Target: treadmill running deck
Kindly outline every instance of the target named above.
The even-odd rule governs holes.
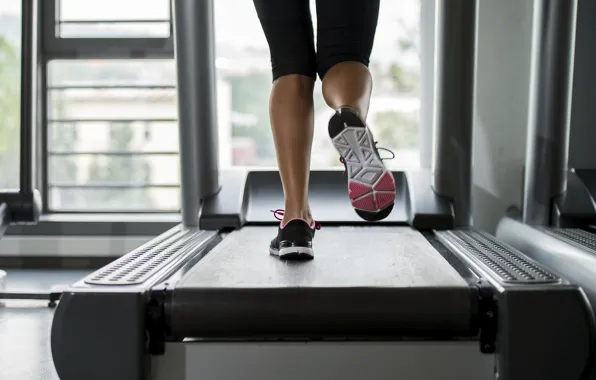
[[[407,227],[325,227],[317,233],[314,241],[315,259],[307,262],[287,262],[268,256],[269,243],[276,233],[276,227],[246,227],[229,235],[181,279],[174,290],[170,320],[174,331],[187,337],[233,334],[240,335],[262,333],[313,334],[334,331],[339,334],[387,332],[387,329],[400,334],[426,335],[430,329],[434,334],[445,335],[462,334],[469,329],[471,296],[467,283],[419,232]]]
[[[179,287],[231,288],[274,287],[411,287],[421,286],[450,287],[467,286],[463,279],[420,233],[407,227],[325,227],[316,233],[314,241],[315,260],[304,262],[282,261],[268,255],[269,244],[278,229],[270,227],[248,227],[232,233],[217,246],[180,282]]]

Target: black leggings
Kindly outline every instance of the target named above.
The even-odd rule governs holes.
[[[269,45],[273,75],[273,80],[289,74],[299,74],[316,79],[316,73],[322,79],[329,69],[340,62],[355,61],[368,66],[376,29],[379,10],[379,0],[316,0],[317,26],[317,48],[315,53],[313,27],[308,0],[254,0],[256,10]]]

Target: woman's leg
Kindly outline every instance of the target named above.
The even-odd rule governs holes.
[[[385,167],[378,153],[374,139],[365,122],[369,106],[372,87],[372,79],[368,67],[376,30],[380,0],[317,0],[318,31],[317,52],[317,70],[323,82],[323,95],[328,105],[336,111],[329,123],[329,134],[346,167],[350,200],[357,213],[363,218],[371,221],[383,219],[389,215],[393,207],[396,195],[395,182],[391,172]]]
[[[277,235],[270,243],[269,251],[271,255],[293,260],[312,259],[314,255],[312,244],[317,224],[312,218],[308,200],[308,194],[310,167],[310,158],[314,126],[313,93],[314,82],[316,78],[316,58],[309,0],[254,0],[258,15],[270,48],[273,77],[274,81],[270,99],[270,118],[285,199],[285,209]]]
[[[314,125],[313,94],[314,82],[316,78],[316,59],[312,23],[308,0],[254,0],[258,16],[269,44],[274,82],[270,99],[270,117],[277,157],[285,198],[285,213],[283,217],[282,225],[293,219],[301,219],[310,224],[312,220],[308,199],[308,190],[310,166],[310,159]]]
[[[318,72],[323,82],[323,95],[328,105],[335,110],[345,106],[350,107],[358,112],[362,119],[366,119],[372,88],[372,78],[368,69],[369,60],[374,41],[380,4],[380,0],[317,0],[318,33],[317,50]]]
[[[281,77],[274,82],[270,100],[270,116],[279,169],[285,197],[285,210],[282,222],[284,224],[293,219],[303,219],[309,223],[313,222],[308,200],[311,148],[313,137],[314,118],[313,101],[313,79],[300,75],[291,74]]]

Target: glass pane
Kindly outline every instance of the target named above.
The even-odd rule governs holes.
[[[59,37],[66,38],[133,38],[137,37],[152,38],[167,38],[170,34],[170,0],[105,0],[100,2],[87,0],[59,0],[58,7]]]
[[[61,23],[59,30],[59,37],[66,38],[167,38],[170,34],[170,22],[108,22],[72,22],[70,23]]]
[[[144,88],[134,89],[130,88],[124,89],[100,89],[78,88],[79,89],[49,90],[49,118],[53,120],[78,120],[83,119],[106,120],[165,119],[172,120],[177,118],[176,93],[175,89],[152,89]]]
[[[179,189],[167,188],[133,189],[90,189],[78,188],[74,189],[56,188],[49,188],[49,202],[52,206],[52,210],[57,210],[69,212],[136,212],[159,211],[179,211]]]
[[[0,188],[18,188],[19,184],[20,148],[19,150],[20,140],[19,136],[20,130],[20,60],[21,16],[21,0],[1,0],[0,5]]]
[[[166,20],[170,19],[170,0],[105,0],[101,1],[89,0],[59,0],[58,5],[59,21],[90,21],[113,20]]]
[[[179,182],[179,176],[178,159],[176,155],[145,155],[141,154],[117,156],[97,154],[78,154],[73,156],[63,155],[50,157],[48,170],[51,177],[50,186],[55,187],[114,187],[121,188],[126,186],[133,187],[145,187],[176,186]]]
[[[87,210],[109,210],[121,211],[125,210],[152,211],[176,211],[179,207],[178,187],[179,181],[178,155],[155,155],[115,156],[84,154],[68,156],[53,156],[49,157],[48,173],[51,179],[49,184],[52,194],[49,200],[51,210],[65,211],[66,209]],[[167,198],[160,198],[165,194]]]
[[[175,86],[177,80],[175,62],[170,60],[58,60],[50,62],[48,68],[48,86],[53,87],[76,87],[115,86],[130,86],[134,87],[147,86]]]
[[[58,122],[50,123],[49,128],[49,138],[50,154],[56,155],[107,152],[119,153],[124,150],[113,144],[101,144],[96,142],[109,137],[109,123],[101,121],[86,121],[82,122],[70,122],[62,123]],[[179,147],[178,134],[178,125],[174,122],[134,121],[127,125],[135,139],[128,149],[149,154],[178,152]],[[102,136],[96,140],[78,141],[78,136],[88,136],[91,132]]]
[[[177,111],[172,61],[129,61],[125,60],[105,61],[81,61],[52,61],[49,66],[49,84],[48,111],[50,118],[48,136],[48,178],[50,190],[49,204],[50,210],[65,211],[71,210],[86,211],[175,211],[179,209],[179,173]]]
[[[241,0],[222,0],[215,2],[215,16],[219,114],[220,137],[220,150],[227,153],[228,161],[222,160],[223,165],[277,166],[269,123],[268,102],[271,85],[270,58],[266,40],[264,36],[252,2]],[[414,168],[419,166],[419,144],[418,140],[420,103],[419,96],[420,66],[419,53],[420,0],[381,1],[381,9],[370,67],[375,83],[367,122],[381,146],[396,152],[396,158],[386,162],[392,169]],[[327,123],[332,112],[323,101],[320,91],[320,81],[317,81],[315,91],[315,130],[312,160],[312,169],[321,169],[342,166],[327,134]],[[316,25],[315,0],[311,0],[311,10]],[[227,140],[221,136],[230,136]]]

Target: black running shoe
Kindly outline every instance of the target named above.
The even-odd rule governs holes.
[[[271,241],[269,250],[270,254],[284,260],[310,260],[314,258],[314,253],[312,243],[316,230],[320,229],[320,224],[314,220],[310,226],[306,221],[300,219],[293,219],[282,226],[280,223],[277,236]],[[271,210],[279,221],[283,215],[283,210]]]
[[[388,151],[395,156],[392,151],[382,148],[377,148],[376,143],[370,130],[358,115],[356,111],[348,107],[344,107],[337,110],[329,122],[329,134],[333,144],[341,157],[340,161],[344,164],[348,178],[348,188],[350,200],[357,214],[362,218],[368,221],[376,221],[386,218],[392,211],[396,197],[396,184],[391,171],[386,168],[378,150],[383,149]]]

